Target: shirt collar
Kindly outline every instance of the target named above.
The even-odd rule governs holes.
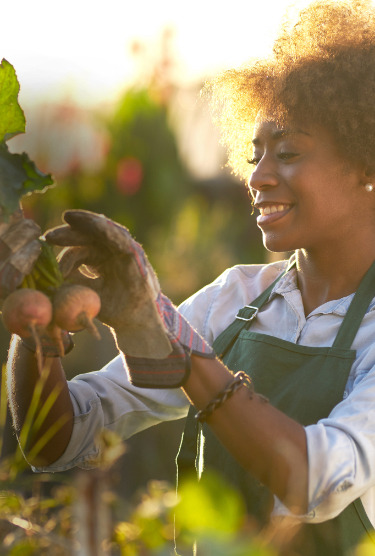
[[[297,290],[300,294],[297,283],[297,270],[294,265],[276,284],[272,290],[268,299],[269,302],[273,300],[276,296],[281,295],[288,301],[288,294]],[[309,317],[313,315],[322,314],[330,314],[345,315],[354,296],[354,293],[337,300],[331,300],[318,307],[310,313]],[[375,309],[375,297],[370,304],[367,312]],[[294,254],[287,264],[292,264],[295,257]]]

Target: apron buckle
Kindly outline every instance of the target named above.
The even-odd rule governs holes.
[[[244,308],[254,309],[255,310],[253,314],[252,314],[250,318],[244,318],[237,315],[236,318],[236,319],[246,321],[248,322],[254,319],[257,315],[259,311],[259,308],[257,307],[252,306],[248,305],[245,305]]]

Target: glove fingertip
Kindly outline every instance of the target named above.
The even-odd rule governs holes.
[[[82,210],[68,210],[63,213],[63,220],[70,225],[78,228],[82,227],[86,227],[87,225],[94,224],[98,218],[104,218],[104,216],[99,214],[94,213],[90,211]]]
[[[81,233],[71,229],[70,225],[65,225],[50,230],[45,233],[44,237],[47,243],[54,245],[63,246],[79,246],[91,244],[91,240],[86,236]]]

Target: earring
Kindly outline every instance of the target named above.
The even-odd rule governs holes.
[[[364,187],[366,188],[364,189],[368,192],[371,192],[374,188],[374,187],[371,183],[367,183]]]

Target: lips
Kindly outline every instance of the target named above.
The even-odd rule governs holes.
[[[269,203],[256,203],[255,206],[260,210],[260,214],[257,218],[257,223],[259,227],[270,224],[279,220],[285,216],[292,209],[293,205],[288,204],[284,203],[273,203],[267,202]]]

